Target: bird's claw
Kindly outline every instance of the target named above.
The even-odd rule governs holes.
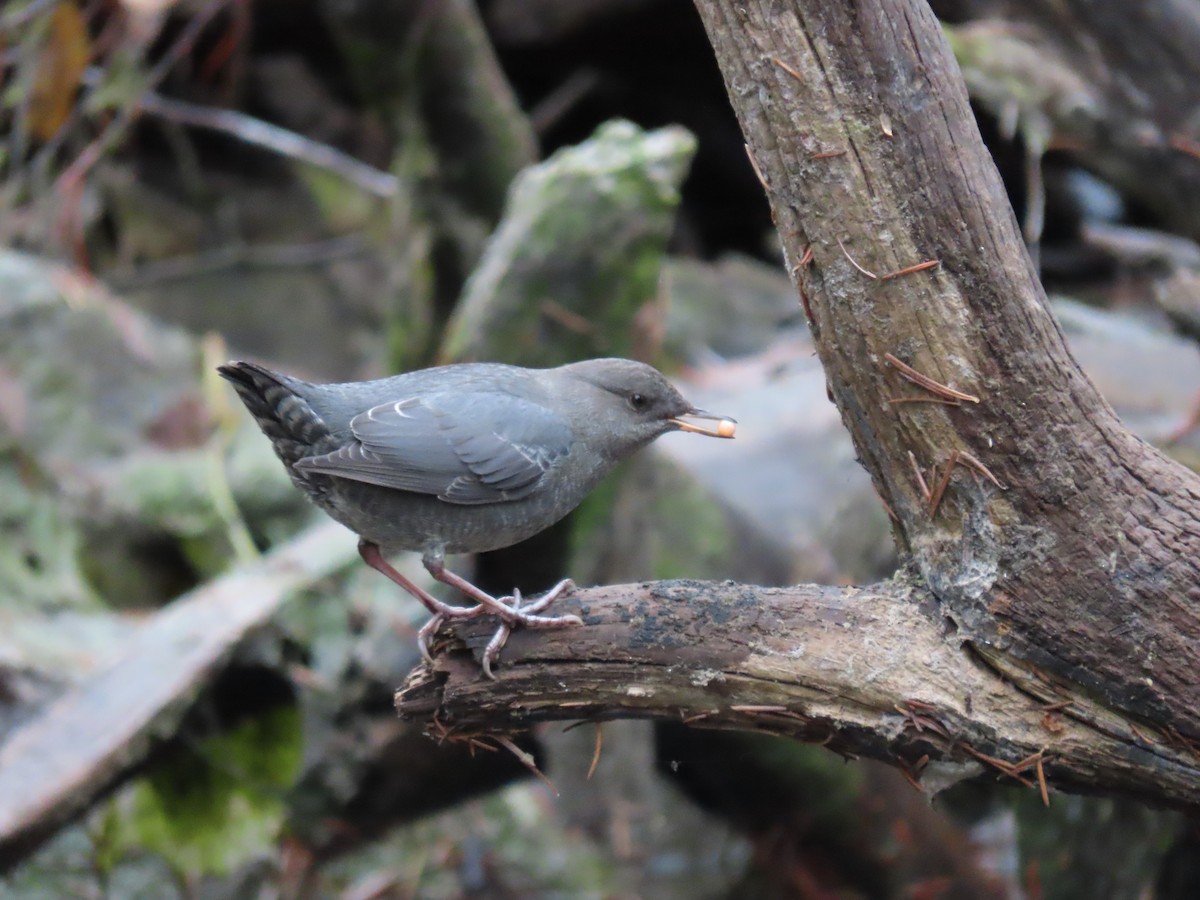
[[[471,618],[481,615],[486,611],[484,606],[480,604],[469,607],[452,606],[438,601],[438,608],[434,615],[418,630],[417,637],[419,651],[422,659],[432,666],[433,658],[430,648],[430,642],[432,637],[447,619],[464,618]]]
[[[515,589],[510,597],[496,598],[494,606],[480,604],[470,607],[459,607],[440,604],[437,612],[418,632],[418,645],[422,658],[429,664],[434,663],[429,644],[433,635],[447,619],[470,618],[488,614],[496,614],[501,622],[482,653],[481,666],[484,676],[494,680],[493,665],[515,627],[524,627],[538,629],[550,629],[583,625],[583,621],[578,615],[544,616],[539,614],[560,597],[574,589],[575,585],[571,579],[564,579],[527,606],[520,591]]]
[[[420,654],[423,660],[430,665],[434,664],[429,645],[430,639],[445,620],[445,616],[439,613],[433,616],[418,630],[417,641]]]
[[[525,606],[520,591],[515,588],[510,598],[503,598],[511,601],[508,606],[512,614],[512,619],[502,615],[500,625],[484,649],[480,665],[485,676],[493,680],[492,663],[497,660],[514,627],[519,626],[547,629],[583,625],[582,619],[576,615],[550,616],[537,615],[564,594],[574,589],[575,585],[571,579],[564,579],[529,605]]]
[[[570,579],[564,579],[529,605],[522,605],[522,597],[519,591],[515,589],[511,598],[502,598],[513,602],[506,604],[508,615],[498,613],[503,621],[509,624],[532,628],[556,628],[583,624],[581,619],[576,615],[546,616],[538,615],[560,597],[574,589],[576,584]]]
[[[485,648],[481,660],[481,669],[484,675],[490,680],[497,680],[492,670],[492,663],[498,659],[499,654],[512,632],[513,624],[502,619],[501,623]],[[511,596],[505,599],[510,600],[510,607],[515,611],[522,611],[522,594],[518,588],[514,588]]]

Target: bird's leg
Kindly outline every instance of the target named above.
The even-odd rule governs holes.
[[[582,620],[576,615],[550,616],[536,615],[575,586],[571,579],[565,579],[529,606],[523,606],[520,592],[514,589],[511,606],[488,594],[469,582],[445,568],[443,559],[439,554],[427,553],[423,559],[426,568],[435,579],[452,587],[478,602],[477,610],[486,607],[486,611],[498,615],[502,623],[485,648],[481,662],[481,667],[487,677],[494,678],[491,667],[515,626],[547,629],[583,625]]]
[[[484,649],[481,660],[481,669],[488,679],[496,680],[491,667],[492,663],[498,659],[501,650],[506,643],[512,631],[512,627],[509,623],[502,621],[500,625]],[[519,588],[513,588],[511,608],[518,611],[522,610],[522,596]]]
[[[422,603],[432,614],[432,618],[418,632],[418,644],[422,657],[428,662],[433,663],[428,644],[430,636],[434,633],[446,618],[470,618],[481,614],[485,611],[482,605],[467,607],[453,606],[437,599],[404,576],[386,560],[377,544],[360,539],[358,549],[361,557],[367,565],[383,574]]]
[[[561,595],[573,589],[575,585],[571,579],[564,579],[535,602],[526,606],[522,606],[522,596],[519,589],[514,588],[512,598],[512,609],[526,614],[542,612]],[[491,664],[496,661],[512,630],[512,625],[503,621],[486,646],[482,657],[481,668],[488,678],[495,678],[491,670]]]
[[[440,554],[427,552],[422,561],[432,577],[478,602],[473,606],[454,606],[439,600],[404,576],[384,558],[378,544],[360,539],[358,550],[364,562],[387,577],[424,604],[433,616],[418,632],[418,644],[422,657],[429,663],[433,662],[429,647],[429,640],[446,618],[470,618],[490,613],[500,617],[501,625],[486,647],[482,658],[482,669],[489,678],[495,678],[490,668],[516,625],[534,628],[554,628],[582,625],[582,620],[576,615],[552,616],[536,615],[575,586],[571,579],[564,579],[530,605],[523,606],[520,591],[513,590],[512,606],[488,594],[464,579],[447,570]]]
[[[582,620],[576,615],[552,616],[537,615],[528,608],[517,608],[506,604],[501,600],[491,596],[461,577],[446,569],[441,556],[427,553],[423,559],[427,571],[437,580],[454,588],[486,608],[487,612],[497,615],[506,623],[532,628],[550,629],[578,625],[582,625]],[[539,612],[574,585],[568,578],[549,592],[552,596],[547,601],[544,596],[533,605]]]
[[[568,578],[562,580],[532,603],[521,607],[523,613],[539,613],[547,608],[562,595],[574,590],[575,584],[572,579]]]

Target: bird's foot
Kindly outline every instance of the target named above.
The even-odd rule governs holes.
[[[433,658],[430,649],[430,639],[447,619],[462,618],[472,618],[487,613],[485,607],[481,604],[469,607],[452,606],[432,598],[435,605],[434,614],[417,632],[418,647],[422,658],[429,664],[433,664]]]
[[[497,660],[514,627],[519,626],[548,629],[583,625],[582,619],[576,615],[548,616],[537,615],[562,595],[571,591],[575,586],[571,579],[564,579],[528,606],[523,605],[521,592],[515,588],[507,605],[508,615],[500,614],[501,624],[485,648],[480,665],[487,678],[495,680],[492,670],[492,663]]]
[[[430,664],[434,663],[430,647],[432,637],[447,619],[462,619],[494,614],[501,618],[501,624],[484,649],[480,667],[488,678],[495,680],[492,666],[515,627],[526,627],[538,629],[548,629],[583,625],[582,619],[576,615],[544,616],[539,614],[561,596],[576,587],[571,579],[564,579],[531,603],[525,604],[520,590],[514,590],[511,597],[491,598],[496,606],[479,603],[471,607],[454,606],[435,600],[434,615],[419,629],[417,637],[419,650],[423,659]]]

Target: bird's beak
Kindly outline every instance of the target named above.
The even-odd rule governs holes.
[[[736,430],[736,420],[709,413],[702,410],[694,409],[680,417],[667,420],[679,430],[709,436],[729,439],[733,438]],[[707,426],[688,421],[686,419],[698,419],[716,422],[716,426]]]

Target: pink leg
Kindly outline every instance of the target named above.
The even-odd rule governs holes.
[[[361,539],[358,546],[360,555],[366,564],[387,577],[426,606],[433,616],[418,632],[418,644],[421,655],[428,662],[433,663],[428,644],[430,637],[446,618],[467,618],[483,614],[484,606],[462,607],[446,604],[429,594],[399,572],[384,558],[378,545]]]
[[[441,559],[427,555],[423,561],[427,570],[437,580],[459,591],[508,623],[533,628],[557,628],[582,624],[582,620],[573,615],[555,616],[539,616],[528,610],[515,608],[481,590],[460,576],[446,569]],[[553,589],[551,602],[573,584],[568,578]],[[538,610],[546,608],[549,604],[542,598],[534,605]]]
[[[364,562],[387,577],[424,604],[433,616],[418,632],[418,645],[423,658],[432,664],[429,640],[446,618],[470,618],[488,614],[498,615],[501,625],[484,650],[481,666],[486,676],[494,679],[491,667],[514,627],[555,628],[583,625],[582,620],[576,615],[550,616],[537,615],[559,597],[573,588],[575,583],[566,578],[530,605],[523,607],[520,592],[514,591],[511,605],[486,593],[459,576],[446,570],[440,555],[426,554],[423,560],[425,567],[435,579],[454,588],[476,602],[475,606],[464,607],[447,604],[437,599],[397,571],[383,556],[378,544],[360,539],[359,552]]]
[[[526,614],[539,612],[545,609],[560,596],[574,588],[574,582],[570,579],[564,579],[532,604],[522,607],[522,597],[518,589],[514,589],[512,597],[512,608]],[[498,659],[499,654],[511,633],[513,625],[503,621],[485,648],[481,662],[481,668],[486,676],[494,680],[495,677],[491,669],[491,664]],[[558,618],[578,619],[572,615]]]
[[[440,556],[428,554],[422,559],[427,569],[435,579],[452,587],[496,613],[501,618],[501,624],[483,652],[481,667],[486,677],[493,678],[492,666],[514,627],[519,626],[534,628],[557,628],[582,625],[582,620],[576,615],[552,616],[543,616],[535,614],[548,607],[554,600],[575,586],[570,579],[565,579],[528,607],[523,607],[520,592],[514,591],[512,605],[493,597],[459,576],[447,570]]]

